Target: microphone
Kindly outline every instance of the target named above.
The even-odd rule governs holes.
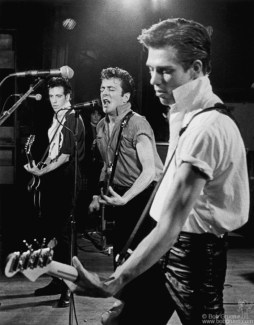
[[[100,101],[99,99],[96,99],[82,103],[74,104],[76,105],[71,105],[71,108],[75,110],[80,110],[80,109],[93,107],[97,105],[100,105]]]
[[[36,70],[31,70],[23,72],[17,72],[10,75],[10,76],[23,77],[30,76],[39,77],[56,76],[60,76],[64,78],[70,79],[73,77],[74,73],[74,71],[68,66],[64,66],[59,69],[52,69],[44,71]]]
[[[42,99],[42,95],[38,93],[39,94],[32,94],[27,96],[27,98],[35,99],[36,101],[40,101]],[[24,95],[22,94],[14,94],[14,96],[19,96],[20,97]]]

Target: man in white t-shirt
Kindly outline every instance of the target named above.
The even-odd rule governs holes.
[[[168,294],[168,307],[165,311],[166,321],[159,324],[166,324],[175,310],[183,324],[201,324],[209,319],[210,324],[225,324],[223,302],[223,289],[226,272],[226,242],[227,232],[235,230],[245,224],[248,218],[249,202],[249,191],[245,148],[237,126],[224,109],[221,99],[213,93],[208,75],[211,69],[210,58],[211,38],[205,27],[197,22],[178,18],[162,21],[143,31],[138,40],[148,49],[147,65],[151,76],[150,82],[153,86],[156,94],[162,104],[170,107],[168,116],[170,124],[170,143],[164,170],[165,175],[157,192],[150,210],[150,215],[157,221],[157,225],[139,245],[124,264],[118,267],[114,273],[108,280],[101,282],[97,276],[86,271],[76,257],[72,260],[80,275],[77,283],[71,287],[73,291],[86,295],[101,297],[114,296],[127,284],[153,265],[164,256],[164,264],[163,268]],[[118,324],[127,324],[123,319]],[[135,322],[129,324],[143,324]]]

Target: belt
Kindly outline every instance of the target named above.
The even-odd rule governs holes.
[[[112,184],[112,189],[113,187],[114,191],[124,193],[131,188],[129,187],[120,185]]]
[[[225,233],[223,236],[219,237],[214,234],[210,233],[200,233],[202,234],[195,233],[191,233],[182,231],[179,235],[177,240],[175,244],[179,243],[179,245],[191,244],[194,247],[200,247],[200,245],[204,245],[206,246],[213,245],[217,245],[223,247],[225,244],[227,239],[228,233]],[[168,262],[169,256],[171,249],[160,259],[159,263],[161,264],[161,265],[164,270]]]
[[[192,233],[181,231],[177,239],[181,242],[186,240],[194,242],[216,242],[225,241],[225,240],[227,237],[227,233],[219,237],[212,233]]]
[[[116,192],[121,192],[121,193],[123,192],[124,193],[131,188],[130,187],[114,184],[113,184],[112,187]],[[143,190],[146,191],[148,189],[154,188],[157,182],[156,181],[152,181],[154,182],[151,182],[147,188]]]

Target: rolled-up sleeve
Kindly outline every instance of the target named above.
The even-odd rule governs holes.
[[[145,118],[141,116],[139,116],[134,122],[132,126],[132,130],[133,134],[132,136],[133,140],[133,146],[136,147],[137,141],[138,136],[143,135],[147,136],[148,138],[152,140],[153,138],[153,133],[151,127]]]
[[[203,173],[211,180],[214,178],[214,171],[216,170],[222,159],[221,154],[224,151],[217,148],[223,149],[223,142],[219,140],[215,134],[208,129],[199,133],[197,130],[191,133],[187,132],[183,135],[183,139],[179,140],[179,146],[177,152],[177,159],[179,163],[187,162],[199,169]]]

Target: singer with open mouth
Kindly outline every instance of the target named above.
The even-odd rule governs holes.
[[[94,193],[93,200],[90,205],[90,211],[99,210],[101,206],[105,208],[105,219],[114,222],[112,237],[114,261],[114,268],[118,262],[117,258],[131,235],[152,192],[154,187],[162,172],[163,165],[157,152],[153,131],[146,118],[135,112],[134,99],[134,81],[131,75],[126,71],[117,67],[110,67],[101,71],[101,79],[100,94],[103,110],[106,115],[97,125],[97,144],[104,163],[100,177],[102,192]],[[153,278],[158,277],[157,270],[157,265],[136,281],[124,291],[121,298],[124,304],[120,305],[118,311],[122,310],[121,317],[128,318],[129,311],[133,310],[133,291],[135,287],[142,294],[143,303],[139,305],[141,314],[145,314],[146,303],[149,298],[145,293],[144,279],[150,280],[152,292],[158,293],[158,303],[153,306],[159,309],[162,304],[161,298],[163,294],[159,285],[153,286]],[[148,218],[143,222],[129,248],[133,250],[143,237],[150,232],[154,225],[153,220]],[[107,312],[102,318],[107,318]]]

